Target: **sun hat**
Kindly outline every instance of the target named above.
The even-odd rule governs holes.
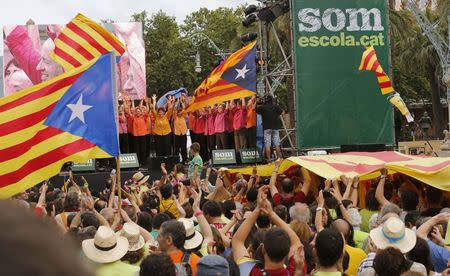
[[[370,237],[375,244],[379,249],[384,249],[388,247],[393,247],[399,249],[402,253],[406,253],[412,250],[416,243],[416,237],[415,232],[405,227],[404,222],[400,218],[396,217],[390,217],[381,225],[374,229],[370,231]]]
[[[125,237],[128,241],[129,245],[128,247],[128,251],[136,251],[144,247],[145,243],[144,237],[140,234],[140,230],[138,226],[134,223],[126,222],[121,230],[116,232],[117,237]]]
[[[117,237],[113,230],[106,226],[100,226],[95,235],[93,239],[87,239],[82,242],[82,249],[87,258],[97,263],[110,263],[119,260],[127,253],[128,249],[128,240],[124,237]]]
[[[135,182],[139,184],[143,184],[143,183],[147,182],[147,181],[149,178],[148,174],[146,177],[142,172],[138,172],[136,173],[132,176],[132,180]]]
[[[201,258],[198,263],[197,266],[197,276],[207,276],[211,275],[218,276],[228,276],[229,274],[229,265],[226,259],[221,256],[217,255],[208,255],[206,256]]]
[[[186,238],[185,242],[184,247],[187,250],[191,250],[196,248],[200,246],[201,245],[203,241],[203,237],[201,233],[195,230],[194,225],[194,220],[185,218],[181,218],[177,220],[183,223],[184,226],[186,231]]]

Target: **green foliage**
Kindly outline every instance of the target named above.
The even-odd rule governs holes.
[[[422,31],[409,11],[391,11],[390,15],[391,31],[392,61],[394,77],[394,86],[406,102],[415,102],[422,100],[432,103],[432,109],[434,132],[434,136],[440,136],[445,127],[443,111],[440,99],[444,97],[446,92],[442,83],[442,70],[437,52],[427,37],[423,35]],[[425,14],[431,22],[438,22],[437,29],[445,40],[448,36],[448,28],[447,19],[442,10],[447,10],[447,16],[450,9],[449,1],[444,0],[438,3],[438,8],[434,10],[426,9]]]

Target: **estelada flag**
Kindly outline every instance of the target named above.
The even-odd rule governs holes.
[[[115,111],[114,86],[115,79],[112,68],[115,59],[112,53],[108,53],[81,66],[47,81],[0,99],[0,198],[7,198],[23,191],[59,173],[63,164],[67,162],[85,162],[91,158],[106,158],[119,155],[119,147]]]
[[[257,76],[256,71],[257,67],[256,62],[256,40],[230,55],[225,61],[213,70],[207,79],[206,78],[196,90],[190,104],[187,108],[188,112],[219,103],[235,99],[250,97],[256,93],[256,88]]]
[[[371,46],[366,49],[363,53],[361,63],[359,69],[361,71],[365,70],[368,71],[372,71],[376,73],[379,86],[383,95],[391,93],[395,91],[391,83],[389,76],[385,73],[378,60],[375,49]]]
[[[92,20],[81,14],[77,14],[65,27],[55,40],[55,49],[51,57],[67,71],[80,66],[93,59],[114,50],[116,56],[121,56],[125,51],[125,46],[110,32]]]

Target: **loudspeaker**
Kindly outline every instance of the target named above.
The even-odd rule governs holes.
[[[340,150],[341,148],[341,153],[352,152],[373,152],[386,151],[386,145],[384,144],[355,144],[351,145],[341,145]]]
[[[177,155],[173,155],[171,156],[157,156],[151,157],[147,159],[147,165],[150,170],[158,170],[160,169],[160,165],[161,163],[165,163],[166,164],[166,168],[169,172],[172,169],[175,164],[180,163],[180,157]]]

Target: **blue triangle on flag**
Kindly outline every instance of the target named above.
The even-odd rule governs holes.
[[[45,125],[63,130],[77,136],[79,136],[94,144],[112,156],[119,156],[119,147],[117,133],[117,125],[115,115],[115,109],[114,84],[115,78],[113,74],[112,65],[115,60],[111,57],[111,53],[103,55],[92,65],[81,74],[78,78],[64,94],[58,102],[44,123]]]
[[[221,78],[227,82],[236,84],[243,88],[251,91],[256,92],[257,75],[256,68],[257,70],[256,57],[256,46],[254,46],[236,65],[230,68],[225,72],[223,73]]]

